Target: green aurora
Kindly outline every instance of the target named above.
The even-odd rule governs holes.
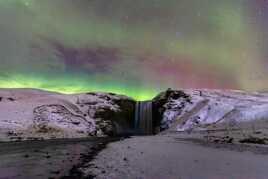
[[[36,88],[67,93],[97,91],[112,92],[127,95],[139,100],[150,99],[159,92],[168,88],[228,88],[248,90],[266,90],[268,86],[267,79],[267,52],[265,48],[268,42],[266,17],[268,13],[267,2],[257,0],[228,0],[224,1],[218,0],[145,0],[118,0],[89,0],[0,0],[0,88]]]

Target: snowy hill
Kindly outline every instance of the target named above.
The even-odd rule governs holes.
[[[258,126],[263,127],[268,123],[268,93],[248,93],[243,91],[233,90],[209,90],[204,89],[200,90],[181,90],[177,91],[173,90],[169,90],[158,95],[154,100],[155,105],[158,109],[158,114],[161,118],[160,124],[161,130],[178,131],[190,131],[230,129],[238,129],[244,126],[251,127],[253,128]]]
[[[103,136],[112,135],[120,130],[119,126],[126,128],[131,127],[131,117],[134,110],[135,102],[130,98],[123,96],[110,93],[92,93],[68,95],[31,89],[0,89],[0,140],[14,140],[37,139],[64,138],[72,138],[94,136]],[[116,124],[120,122],[120,126]]]

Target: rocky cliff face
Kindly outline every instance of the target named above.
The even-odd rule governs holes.
[[[126,130],[132,127],[134,115],[135,102],[133,99],[123,96],[110,93],[92,93],[68,95],[53,93],[37,90],[30,90],[20,89],[14,90],[2,89],[0,92],[0,140],[40,139],[57,138],[70,138],[94,136],[110,136],[116,134],[122,133]]]
[[[268,93],[249,93],[241,91],[231,90],[178,90],[180,91],[172,90],[168,90],[160,94],[153,99],[155,110],[154,116],[155,116],[161,129],[161,130],[178,131],[185,131],[220,130],[232,130],[248,128],[254,129],[267,127],[268,121]]]
[[[37,90],[23,89],[2,89],[0,92],[0,140],[10,140],[64,138],[72,138],[94,136],[110,136],[133,132],[135,112],[135,105],[136,101],[128,97],[109,93],[89,93],[68,95]],[[153,127],[159,127],[161,131],[209,131],[214,130],[221,131],[250,129],[254,132],[259,132],[258,129],[268,128],[268,93],[247,93],[242,91],[226,90],[168,90],[161,93],[152,100],[153,104]]]

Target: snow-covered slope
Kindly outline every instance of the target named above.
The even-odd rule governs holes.
[[[164,130],[166,129],[176,131],[208,130],[231,129],[239,128],[244,125],[248,125],[248,127],[254,127],[260,124],[263,128],[268,122],[268,93],[250,93],[234,90],[207,90],[203,89],[201,90],[183,90],[177,91],[169,90],[161,94],[154,99],[154,101],[157,105],[162,100],[162,107],[159,108],[161,117],[161,129]]]
[[[72,138],[94,136],[110,136],[115,134],[133,131],[133,123],[135,111],[135,101],[125,96],[117,95],[110,93],[89,93],[68,95],[32,89],[0,89],[0,140],[36,139],[61,138]],[[209,130],[223,130],[247,128],[268,128],[268,93],[249,93],[241,91],[227,90],[169,90],[158,95],[153,100],[154,114],[154,127],[159,125],[161,130],[178,131]]]
[[[112,135],[116,131],[115,124],[124,118],[124,121],[131,121],[130,117],[134,111],[135,101],[124,96],[107,93],[93,93],[68,95],[37,90],[29,89],[0,89],[0,140],[21,139],[52,138],[65,138]],[[125,114],[126,108],[130,114]]]

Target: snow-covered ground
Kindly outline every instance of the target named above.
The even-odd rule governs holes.
[[[132,102],[134,107],[134,101],[128,97],[107,93],[92,93],[68,95],[37,90],[29,89],[0,89],[0,140],[5,141],[3,140],[33,139],[40,138],[44,139],[51,138],[72,138],[94,136],[104,136],[113,132],[113,127],[112,122],[102,117],[102,114],[107,114],[114,115],[122,111],[121,110],[120,101],[127,101]]]
[[[248,93],[243,91],[233,90],[209,90],[203,89],[201,90],[193,90],[171,91],[169,97],[167,94],[167,101],[164,106],[163,118],[161,122],[161,126],[162,130],[166,129],[176,131],[209,130],[222,128],[223,129],[231,129],[238,128],[244,124],[250,123],[252,128],[257,123],[263,125],[268,124],[268,93]]]

